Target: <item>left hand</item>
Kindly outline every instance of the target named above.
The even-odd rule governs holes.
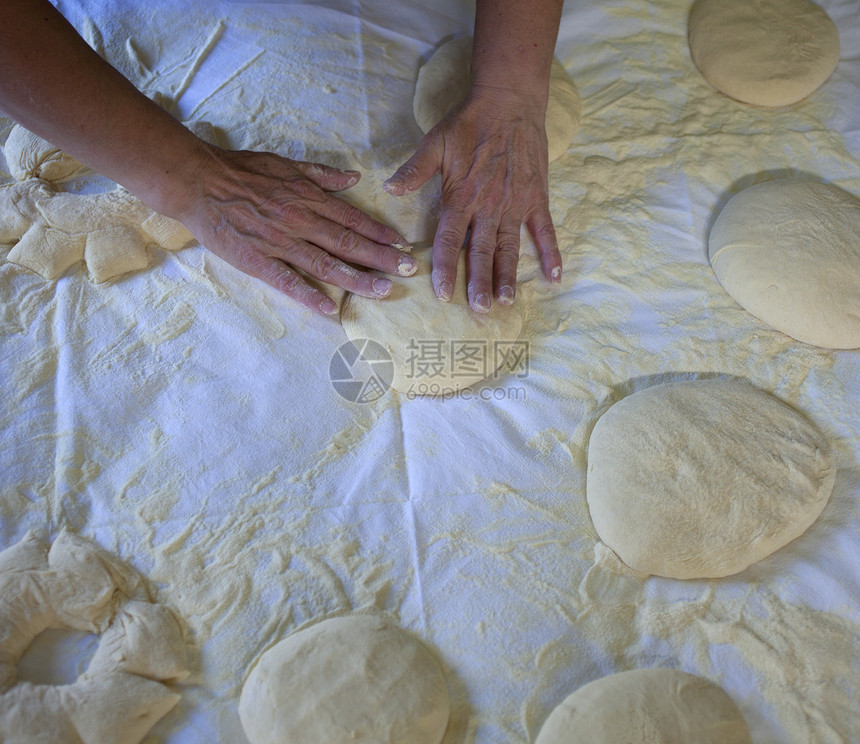
[[[432,281],[437,298],[447,301],[452,297],[460,251],[469,232],[467,263],[469,303],[476,312],[489,312],[494,295],[501,304],[511,304],[515,300],[521,225],[525,222],[536,245],[545,276],[554,283],[560,282],[562,264],[548,202],[548,161],[544,109],[539,106],[530,107],[510,92],[474,87],[464,103],[450,112],[424,137],[413,156],[406,161],[383,186],[396,197],[416,190],[441,171],[441,214],[434,241]]]

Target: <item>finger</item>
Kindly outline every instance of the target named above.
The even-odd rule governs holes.
[[[417,271],[418,265],[415,259],[404,252],[410,248],[405,238],[391,228],[374,220],[357,208],[331,196],[320,208],[319,213],[326,218],[314,229],[319,231],[320,244],[344,260],[364,266],[403,276],[410,276]]]
[[[494,220],[479,219],[473,223],[467,260],[469,277],[467,286],[469,302],[473,310],[480,313],[485,313],[489,312],[491,305],[494,255],[496,251],[496,244],[498,229],[498,223]]]
[[[558,247],[556,235],[551,216],[547,209],[543,209],[536,212],[528,219],[527,224],[530,233],[535,243],[541,262],[544,274],[551,282],[556,284],[560,283],[562,274],[562,259]]]
[[[434,237],[433,250],[433,258],[432,281],[436,296],[443,301],[448,301],[452,299],[456,280],[459,255],[464,243],[465,237],[470,221],[470,216],[460,208],[447,207],[443,206],[442,214]]]
[[[376,269],[388,273],[403,276],[412,276],[417,270],[418,264],[415,258],[391,245],[382,245],[366,238],[346,227],[326,220],[320,220],[313,228],[313,242],[331,254],[349,263],[364,267]]]
[[[284,252],[282,260],[325,283],[334,285],[356,294],[379,299],[388,295],[393,287],[389,279],[356,269],[321,248],[303,241],[297,241]]]
[[[506,305],[513,304],[516,296],[517,276],[517,267],[520,250],[520,224],[518,220],[509,220],[502,220],[498,233],[496,252],[494,258],[494,284],[496,288],[496,295],[500,303]]]
[[[332,315],[337,312],[337,304],[322,292],[308,283],[295,271],[278,259],[268,257],[255,266],[251,266],[244,268],[249,274],[267,283],[274,288],[315,312],[325,315]]]
[[[307,240],[317,244],[348,261],[403,276],[410,276],[416,272],[418,265],[414,258],[402,251],[410,249],[406,239],[390,227],[378,222],[359,209],[325,192],[309,180],[291,184],[292,189],[301,195],[303,201],[298,202],[294,199],[279,201],[271,200],[266,210],[276,219],[272,227],[277,234],[285,226],[290,235],[298,240]]]
[[[341,191],[352,187],[360,180],[361,174],[354,170],[343,170],[319,163],[295,161],[294,165],[301,174],[321,189],[328,191]]]
[[[417,190],[435,175],[441,168],[444,149],[441,135],[436,134],[434,130],[423,138],[414,154],[404,163],[397,170],[388,180],[384,182],[383,187],[389,194],[400,196]]]

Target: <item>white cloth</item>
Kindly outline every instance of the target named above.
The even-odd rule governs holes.
[[[625,3],[566,3],[556,53],[583,95],[583,125],[569,152],[550,169],[551,203],[566,266],[561,289],[555,290],[535,271],[530,247],[521,262],[529,359],[527,377],[504,377],[479,388],[487,399],[409,400],[391,392],[371,405],[349,404],[329,384],[329,360],[346,338],[336,319],[316,317],[197,246],[172,254],[155,254],[149,270],[95,286],[78,265],[54,282],[0,262],[3,397],[0,454],[0,547],[11,545],[32,528],[51,536],[65,525],[117,553],[151,579],[158,599],[186,619],[197,661],[179,706],[156,726],[147,741],[189,744],[243,740],[236,707],[246,669],[263,650],[302,624],[331,612],[376,605],[425,640],[445,664],[455,706],[447,743],[520,744],[533,740],[552,708],[580,685],[611,672],[668,665],[721,683],[748,718],[756,742],[840,741],[860,738],[856,701],[860,692],[860,543],[860,352],[813,349],[769,329],[737,306],[716,281],[707,259],[707,231],[727,198],[748,182],[781,172],[806,173],[860,195],[860,31],[855,0],[821,0],[841,31],[842,61],[831,79],[809,99],[787,110],[770,111],[737,104],[710,88],[691,62],[685,38],[689,1],[629,0]],[[442,39],[470,32],[473,4],[328,0],[311,3],[192,3],[60,0],[59,8],[91,42],[141,88],[179,98],[174,113],[224,128],[231,145],[360,169],[364,177],[349,197],[417,241],[430,239],[438,212],[438,178],[414,196],[395,199],[380,187],[420,140],[410,101],[417,69]],[[741,376],[797,407],[821,427],[834,444],[838,471],[832,500],[806,535],[746,572],[722,581],[685,582],[629,576],[598,547],[584,498],[588,435],[599,414],[625,393],[674,376]]]

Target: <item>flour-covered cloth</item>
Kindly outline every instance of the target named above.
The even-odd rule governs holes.
[[[550,170],[551,205],[565,262],[562,287],[553,289],[536,268],[533,248],[525,244],[520,265],[526,356],[509,372],[450,399],[410,398],[392,391],[364,404],[344,399],[330,380],[332,359],[346,339],[337,319],[317,317],[196,245],[172,254],[153,250],[149,269],[95,285],[79,263],[53,282],[7,262],[0,263],[0,375],[3,381],[0,451],[0,549],[34,529],[51,538],[63,527],[95,540],[146,575],[156,598],[183,619],[192,651],[192,671],[179,704],[144,740],[177,744],[245,741],[236,709],[246,671],[261,652],[307,622],[356,609],[377,608],[425,641],[444,665],[455,709],[445,744],[528,744],[554,707],[580,685],[616,671],[662,665],[701,675],[723,686],[748,719],[756,743],[860,740],[860,412],[860,352],[816,349],[772,330],[740,308],[721,288],[706,259],[708,230],[727,199],[746,185],[783,174],[819,178],[860,196],[860,21],[855,0],[821,0],[842,34],[842,59],[831,79],[808,99],[787,109],[767,110],[740,104],[712,90],[691,62],[686,36],[689,0],[566,2],[556,53],[582,94],[582,126],[569,150]],[[59,0],[59,7],[90,43],[147,94],[161,94],[185,121],[211,121],[230,145],[358,169],[363,180],[345,196],[417,242],[431,239],[438,214],[438,178],[412,196],[394,198],[380,186],[413,151],[421,135],[411,111],[416,70],[443,40],[471,33],[473,3],[355,0],[263,3]],[[808,532],[773,556],[728,579],[683,582],[633,575],[599,544],[585,502],[588,436],[601,413],[626,394],[664,380],[739,376],[776,395],[809,417],[833,443],[837,473],[832,499]],[[12,125],[2,119],[0,144]]]

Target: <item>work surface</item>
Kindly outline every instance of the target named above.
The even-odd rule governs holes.
[[[519,744],[533,741],[551,709],[581,684],[617,671],[663,665],[702,675],[724,686],[749,721],[755,742],[844,742],[860,740],[860,413],[860,352],[818,350],[770,329],[740,308],[717,283],[706,257],[708,229],[728,198],[746,185],[778,175],[806,174],[860,195],[860,21],[855,0],[820,0],[840,29],[843,59],[831,79],[806,101],[784,110],[763,110],[734,102],[711,89],[691,63],[686,40],[688,1],[576,1],[565,5],[556,55],[576,81],[583,99],[583,124],[567,154],[550,168],[551,205],[566,266],[561,289],[541,278],[528,246],[520,263],[529,369],[476,387],[470,397],[412,400],[391,391],[372,404],[353,404],[340,397],[329,380],[329,359],[346,339],[337,319],[316,317],[195,245],[174,255],[154,252],[150,269],[96,286],[79,264],[54,282],[4,262],[0,266],[3,401],[0,458],[0,548],[36,529],[48,540],[63,526],[92,538],[139,569],[186,625],[194,669],[178,706],[153,729],[146,742],[244,742],[236,704],[246,671],[260,653],[301,625],[335,613],[372,608],[388,613],[432,648],[444,666],[455,707],[446,743]],[[332,0],[310,3],[137,3],[62,0],[58,6],[97,49],[144,90],[175,98],[177,116],[220,126],[231,145],[359,169],[364,176],[349,198],[417,241],[430,239],[438,209],[438,178],[418,194],[396,200],[380,187],[420,140],[410,105],[417,68],[442,40],[471,32],[471,4]],[[631,391],[674,378],[743,377],[804,412],[832,441],[837,472],[832,498],[809,532],[776,554],[731,579],[683,582],[633,575],[599,544],[584,500],[588,435],[602,411]],[[12,124],[2,119],[0,143]]]

